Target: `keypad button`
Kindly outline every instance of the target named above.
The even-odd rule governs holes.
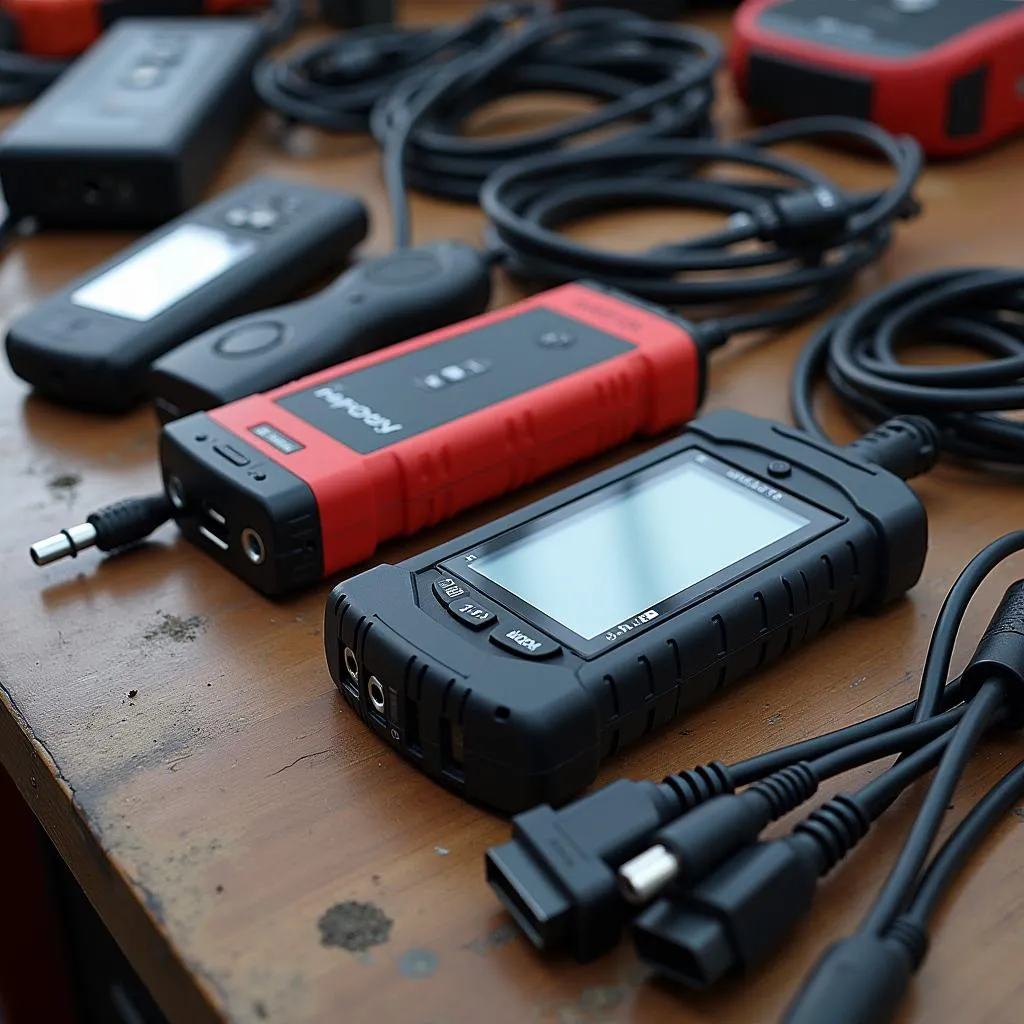
[[[552,657],[561,650],[560,646],[525,623],[505,622],[491,633],[489,639],[497,646],[518,656],[538,660]]]
[[[236,357],[252,355],[266,351],[279,343],[283,339],[284,329],[282,325],[272,322],[262,322],[243,326],[229,331],[214,343],[214,350],[223,355]]]
[[[494,623],[497,617],[493,611],[467,598],[461,598],[451,602],[448,606],[449,613],[461,623],[474,630],[480,630]]]
[[[213,450],[237,467],[241,467],[248,466],[250,459],[246,455],[230,445],[215,445]]]
[[[469,592],[461,583],[450,577],[442,577],[434,582],[432,589],[438,600],[447,607],[454,600],[467,597]]]

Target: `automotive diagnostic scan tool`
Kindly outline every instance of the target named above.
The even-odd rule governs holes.
[[[704,357],[685,322],[630,298],[591,285],[571,284],[330,368],[271,391],[173,421],[163,428],[160,449],[164,486],[183,534],[258,590],[274,596],[304,587],[372,555],[383,540],[416,532],[458,512],[642,434],[656,434],[688,421],[701,403]]]
[[[817,440],[801,431],[726,410],[694,421],[684,434],[630,460],[399,565],[380,565],[339,585],[328,599],[324,638],[330,671],[341,692],[370,728],[434,778],[469,799],[507,812],[566,800],[593,782],[601,762],[736,680],[786,653],[853,610],[874,609],[900,596],[919,579],[927,548],[926,512],[904,480],[935,463],[934,435],[915,419],[895,419],[846,449]]]
[[[734,18],[731,64],[740,93],[755,111],[782,118],[821,114],[844,115],[872,120],[893,133],[907,133],[920,141],[928,155],[951,156],[973,152],[1024,128],[1021,79],[1024,74],[1024,6],[1011,0],[859,0],[746,0]]]

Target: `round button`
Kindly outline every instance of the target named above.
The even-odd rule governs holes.
[[[363,267],[365,279],[373,284],[388,285],[403,285],[415,283],[438,275],[442,269],[440,261],[430,252],[400,252],[380,259]]]
[[[544,333],[539,336],[537,340],[538,344],[546,348],[565,348],[570,346],[575,343],[576,337],[567,331],[553,330]]]
[[[280,342],[284,335],[284,328],[279,324],[272,322],[263,322],[239,327],[223,335],[214,345],[214,350],[222,355],[234,357],[252,355],[266,351]]]
[[[789,476],[792,472],[792,468],[790,464],[782,460],[773,460],[768,464],[767,469],[770,476],[777,478],[784,478]]]

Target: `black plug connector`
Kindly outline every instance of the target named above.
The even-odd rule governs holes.
[[[543,805],[513,818],[513,839],[486,852],[486,879],[519,926],[537,948],[544,951],[565,948],[580,961],[588,961],[612,949],[630,911],[618,888],[616,869],[651,843],[651,838],[662,825],[710,798],[732,791],[733,786],[726,766],[716,763],[670,777],[660,784],[619,780],[558,810]]]
[[[43,566],[66,557],[76,557],[82,551],[94,547],[106,552],[122,548],[142,541],[172,516],[173,508],[170,501],[162,494],[147,497],[127,499],[107,506],[89,515],[84,523],[66,529],[57,534],[37,542],[30,547],[30,555],[36,565]]]
[[[817,883],[867,832],[871,822],[854,797],[840,795],[820,807],[786,839],[758,843],[742,850],[690,890],[676,890],[654,903],[633,922],[633,936],[639,957],[659,973],[694,989],[707,989],[729,974],[749,970],[775,950],[809,911]]]
[[[909,986],[911,978],[924,956],[926,945],[925,935],[906,926],[883,937],[870,933],[860,933],[832,945],[819,961],[798,997],[787,1010],[779,1024],[886,1024],[895,1018]]]
[[[699,881],[744,847],[754,843],[766,826],[800,805],[816,792],[819,780],[809,763],[800,762],[752,785],[741,794],[728,794],[715,798],[665,826],[655,834],[653,847],[623,865],[619,872],[620,887],[627,901],[639,905],[646,904],[671,882],[681,887]]]
[[[963,674],[963,679],[969,695],[973,696],[988,679],[996,678],[1002,682],[1005,690],[1006,724],[1013,729],[1024,727],[1024,580],[1018,580],[1008,588]]]

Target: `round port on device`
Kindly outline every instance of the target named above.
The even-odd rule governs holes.
[[[167,478],[167,491],[168,497],[173,507],[179,511],[184,511],[187,501],[187,494],[183,483],[179,477],[172,475]]]
[[[265,561],[266,551],[264,543],[259,533],[250,527],[242,529],[241,540],[242,548],[247,558],[255,565],[260,565]]]
[[[348,674],[352,680],[358,682],[360,673],[358,661],[355,653],[350,647],[345,647],[343,656],[345,668]]]
[[[371,676],[367,685],[368,696],[372,705],[377,712],[383,714],[385,706],[385,694],[383,686],[376,676]]]

